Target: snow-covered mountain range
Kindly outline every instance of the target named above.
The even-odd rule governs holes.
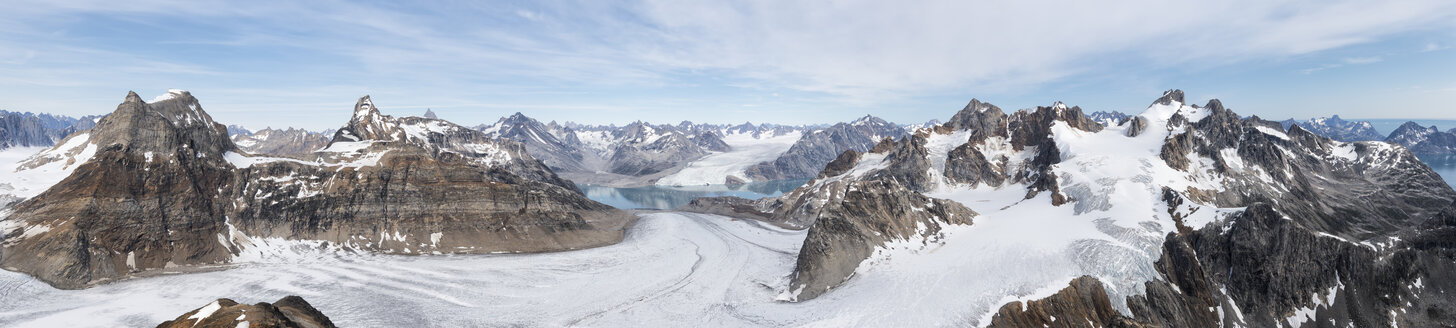
[[[1058,322],[1089,322],[1094,326],[1279,326],[1316,322],[1339,326],[1432,325],[1451,320],[1440,314],[1453,308],[1441,293],[1453,284],[1432,285],[1456,271],[1452,244],[1438,242],[1456,231],[1456,193],[1406,148],[1382,142],[1342,142],[1324,138],[1297,126],[1283,130],[1277,122],[1240,117],[1214,99],[1202,106],[1185,103],[1181,90],[1170,90],[1143,112],[1116,125],[1105,125],[1062,103],[1009,113],[975,100],[939,128],[878,145],[868,152],[845,152],[802,188],[779,198],[754,201],[723,199],[703,200],[687,209],[773,221],[809,229],[783,300],[813,302],[859,280],[937,281],[917,289],[952,289],[982,311],[976,324],[1008,327],[1049,325]]]
[[[1442,132],[1436,126],[1424,127],[1414,122],[1407,122],[1392,132],[1385,141],[1402,145],[1417,153],[1426,154],[1456,154],[1456,129]]]
[[[658,184],[664,185],[742,184],[746,182],[809,178],[837,155],[846,150],[866,150],[880,140],[905,135],[906,129],[872,116],[830,126],[757,124],[749,123],[734,125],[685,122],[673,125],[636,122],[623,126],[595,126],[555,122],[543,123],[518,113],[492,124],[476,127],[487,135],[519,141],[560,175],[581,183],[629,186]]]
[[[42,113],[18,112],[11,112],[0,110],[0,150],[13,147],[49,147],[72,133],[89,129],[102,117],[95,115],[76,118]]]
[[[1330,117],[1313,118],[1306,121],[1296,121],[1291,119],[1280,122],[1283,128],[1287,129],[1293,125],[1297,125],[1313,133],[1336,140],[1348,142],[1361,141],[1379,141],[1387,139],[1372,127],[1371,123],[1363,121],[1347,121],[1335,115]]]
[[[560,178],[513,140],[491,138],[478,131],[441,120],[382,115],[367,95],[356,103],[353,117],[318,151],[289,158],[249,154],[237,146],[188,91],[174,90],[147,103],[133,92],[91,130],[71,135],[58,145],[27,158],[0,178],[0,192],[20,202],[7,203],[0,218],[0,267],[26,273],[59,288],[80,288],[171,268],[223,264],[242,258],[265,256],[279,248],[300,247],[388,253],[462,253],[535,252],[573,249],[617,243],[634,217],[586,198],[572,183]]]
[[[251,131],[244,129],[229,127],[229,134],[236,145],[242,150],[255,154],[263,154],[277,156],[307,155],[321,149],[328,144],[330,137],[334,134],[334,130],[328,130],[317,132],[294,128],[280,129],[267,128],[256,131]]]

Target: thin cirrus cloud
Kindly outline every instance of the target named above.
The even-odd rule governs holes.
[[[1361,57],[1345,58],[1336,63],[1325,64],[1320,66],[1301,70],[1301,73],[1306,74],[1311,74],[1319,71],[1351,65],[1360,65],[1380,62],[1384,59],[1378,56],[1374,56],[1370,57]]]
[[[622,113],[639,113],[634,119],[734,121],[749,108],[783,115],[784,121],[812,121],[940,102],[939,97],[962,97],[968,89],[983,95],[1014,95],[1048,90],[1049,86],[1093,86],[1106,79],[1179,80],[1163,76],[1282,60],[1304,60],[1302,74],[1390,60],[1385,54],[1322,55],[1331,51],[1413,33],[1455,30],[1456,3],[1442,0],[1350,1],[926,1],[909,3],[877,1],[695,1],[643,0],[632,2],[566,1],[517,4],[489,2],[409,4],[332,1],[284,2],[137,1],[122,5],[105,1],[20,2],[0,17],[0,48],[23,50],[0,52],[2,106],[65,112],[60,106],[109,106],[117,89],[163,90],[180,86],[217,97],[204,99],[223,111],[321,111],[317,108],[288,108],[288,104],[312,104],[373,93],[386,95],[401,108],[441,108],[478,121],[510,108],[537,109],[542,117],[561,116],[589,122],[621,120]],[[1425,51],[1439,51],[1439,41],[1414,46]],[[87,94],[57,102],[65,94]],[[842,114],[842,107],[862,111]]]

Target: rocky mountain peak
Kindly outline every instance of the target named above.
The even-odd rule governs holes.
[[[365,95],[359,99],[356,103],[353,116],[351,121],[366,121],[377,118],[381,115],[377,108],[374,105],[369,95]]]
[[[1210,99],[1203,108],[1217,114],[1221,112],[1227,111],[1222,104],[1220,100],[1216,99]]]
[[[954,130],[991,131],[1003,126],[1006,117],[1006,113],[996,106],[989,103],[985,103],[973,98],[969,104],[950,118],[944,125]]]
[[[890,123],[880,118],[870,115],[866,115],[850,123],[850,125],[859,126],[867,126],[865,125],[875,126],[890,125]]]
[[[424,118],[433,119],[438,119],[438,117],[435,112],[434,113],[431,109],[427,108],[426,112],[423,115]]]
[[[517,122],[536,121],[528,116],[527,116],[520,112],[517,112],[503,120],[509,122]]]
[[[192,95],[186,91],[173,89],[149,103],[145,102],[134,92],[129,92],[123,102],[109,115],[99,120],[89,136],[91,143],[101,146],[120,145],[130,151],[170,154],[174,151],[189,151],[188,155],[199,156],[220,155],[235,148],[228,136],[226,127],[214,122]]]
[[[1438,130],[1435,126],[1428,127],[1420,125],[1419,123],[1412,121],[1408,121],[1400,126],[1394,131],[1399,132],[1405,131],[1414,132],[1434,132]]]
[[[1177,89],[1171,89],[1164,92],[1165,93],[1152,104],[1170,105],[1174,103],[1184,103],[1184,94],[1181,90]]]
[[[372,140],[377,141],[390,141],[399,140],[404,137],[404,133],[393,121],[393,117],[381,114],[368,95],[364,95],[356,103],[352,117],[348,124],[336,131],[334,136],[330,143]]]

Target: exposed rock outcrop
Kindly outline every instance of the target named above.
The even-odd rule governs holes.
[[[288,296],[272,303],[260,302],[252,305],[240,304],[230,299],[219,299],[202,307],[183,314],[175,319],[158,324],[157,328],[233,328],[237,327],[260,328],[329,328],[336,327],[328,317],[298,296]]]
[[[901,192],[907,188],[891,180],[848,181],[832,188],[841,188],[842,194],[819,211],[801,249],[789,286],[793,293],[791,300],[813,299],[849,279],[862,262],[871,255],[876,247],[892,240],[920,240],[927,243],[934,242],[943,225],[970,225],[976,213],[956,202],[930,198],[919,194]]]
[[[807,132],[786,152],[771,162],[759,163],[745,170],[745,174],[756,181],[810,178],[820,171],[824,165],[846,151],[865,152],[884,139],[901,137],[907,134],[904,128],[872,116],[866,116],[853,122],[836,124],[824,129]]]
[[[232,132],[233,129],[229,129],[233,141],[238,148],[249,153],[288,157],[305,156],[321,149],[329,143],[332,132],[328,131],[322,133],[292,128],[280,129],[265,128],[265,129],[251,132],[247,131]]]

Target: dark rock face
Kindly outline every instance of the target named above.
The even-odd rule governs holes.
[[[655,126],[641,122],[636,122],[616,132],[615,137],[622,142],[618,145],[610,158],[608,171],[613,173],[634,176],[650,175],[667,170],[707,154],[706,150],[693,140],[670,126]]]
[[[820,171],[824,165],[846,151],[865,152],[884,139],[900,137],[906,135],[906,129],[872,116],[867,116],[853,122],[836,124],[824,129],[806,133],[786,152],[771,162],[760,163],[745,170],[746,174],[752,179],[760,181],[810,178]]]
[[[1083,276],[1071,281],[1068,287],[1047,298],[1025,302],[1024,307],[1021,302],[1009,303],[1001,307],[993,317],[989,327],[1074,327],[1094,326],[1117,327],[1137,327],[1138,325],[1120,314],[1113,307],[1104,290],[1101,282],[1089,276]]]
[[[1414,122],[1407,122],[1391,133],[1385,140],[1386,142],[1403,145],[1414,153],[1425,154],[1456,154],[1456,132],[1441,132],[1435,126],[1423,127]]]
[[[0,111],[0,149],[15,147],[53,146],[59,141],[75,132],[89,130],[101,116],[88,116],[76,118],[46,114],[23,113]]]
[[[326,146],[329,142],[329,135],[295,128],[281,129],[266,128],[255,132],[241,133],[230,133],[234,142],[240,149],[252,154],[259,154],[290,157],[310,154]]]
[[[1019,303],[1006,304],[997,319],[1002,323],[1047,322],[1051,315],[1070,323],[1089,321],[1108,326],[1189,327],[1242,326],[1281,326],[1303,323],[1341,327],[1452,326],[1451,311],[1456,308],[1443,293],[1456,286],[1447,279],[1456,267],[1456,245],[1448,241],[1456,229],[1456,216],[1445,213],[1402,235],[1412,239],[1374,247],[1351,243],[1301,227],[1265,203],[1256,204],[1224,226],[1175,233],[1165,241],[1163,258],[1156,265],[1165,280],[1147,282],[1147,294],[1128,298],[1132,316],[1115,315],[1112,319],[1087,309],[1101,309],[1095,300],[1106,299],[1105,290],[1077,287],[1078,281],[1095,280],[1085,276],[1055,296],[1028,303],[1038,304],[1040,311],[1015,312]]]
[[[976,134],[971,140],[983,140],[987,137],[994,135],[1004,135],[1006,115],[999,107],[988,103],[984,103],[976,99],[972,99],[966,106],[947,121],[944,126],[953,131],[969,130]]]
[[[217,242],[217,235],[225,231],[220,221],[227,211],[226,197],[218,187],[233,184],[232,165],[224,159],[224,152],[235,150],[222,125],[216,124],[200,108],[196,100],[184,92],[171,99],[148,105],[132,92],[116,111],[101,120],[91,132],[90,141],[99,147],[94,157],[48,191],[14,206],[8,220],[21,220],[31,226],[49,227],[47,232],[27,238],[8,236],[4,242],[0,262],[6,269],[28,273],[61,288],[80,288],[91,282],[102,282],[148,268],[161,268],[170,264],[218,263],[230,257],[230,250]]]
[[[1327,118],[1315,118],[1304,121],[1296,121],[1291,119],[1280,122],[1284,130],[1296,125],[1315,134],[1335,140],[1346,142],[1365,141],[1379,141],[1384,140],[1385,136],[1379,134],[1368,121],[1347,121],[1335,115]]]
[[[1449,297],[1432,295],[1452,287],[1431,282],[1453,274],[1456,243],[1432,241],[1450,238],[1456,211],[1456,194],[1407,150],[1382,143],[1339,144],[1295,125],[1285,132],[1272,122],[1253,117],[1243,120],[1213,100],[1203,108],[1209,115],[1193,123],[1188,119],[1169,119],[1169,128],[1187,127],[1190,132],[1171,136],[1163,146],[1163,158],[1175,169],[1190,170],[1193,165],[1183,153],[1214,159],[1213,169],[1230,177],[1228,188],[1222,191],[1164,189],[1164,199],[1172,209],[1187,201],[1209,202],[1221,207],[1245,207],[1242,213],[1205,227],[1181,227],[1164,241],[1163,256],[1155,265],[1164,280],[1148,282],[1145,294],[1127,298],[1131,315],[1109,319],[1095,311],[1103,290],[1073,287],[1043,301],[1036,310],[1018,311],[1018,304],[1007,304],[998,318],[1005,324],[1047,323],[1053,315],[1061,322],[1089,322],[1112,326],[1192,327],[1233,326],[1281,326],[1305,323],[1342,327],[1419,326],[1450,326],[1456,323]]]
[[[240,155],[221,124],[214,123],[190,94],[178,92],[170,99],[148,104],[133,94],[90,132],[88,141],[96,146],[96,154],[50,190],[11,207],[12,214],[0,221],[10,231],[0,231],[0,264],[6,269],[28,273],[59,288],[80,288],[166,267],[224,263],[256,244],[252,237],[318,240],[349,249],[395,253],[539,252],[594,247],[618,242],[632,216],[587,199],[571,182],[558,177],[513,141],[489,139],[483,133],[442,121],[413,117],[397,119],[379,114],[367,97],[360,100],[354,117],[330,145],[307,160]]]
[[[948,155],[945,172],[945,176],[950,182],[967,184],[972,186],[985,185],[996,187],[1002,186],[1006,178],[1006,169],[1004,165],[1005,159],[999,159],[994,162],[986,157],[980,150],[973,146],[974,144],[968,143],[953,149]]]
[[[514,140],[524,145],[533,156],[539,158],[554,170],[588,170],[585,154],[573,131],[569,128],[558,127],[554,129],[520,113],[517,113],[509,117],[503,118],[492,126],[481,127],[490,137]]]
[[[904,193],[905,188],[892,180],[865,180],[849,182],[843,186],[842,197],[826,205],[818,214],[801,250],[790,284],[790,289],[794,291],[794,300],[807,300],[818,296],[847,280],[865,259],[873,253],[875,247],[891,240],[902,240],[925,237],[926,242],[933,242],[944,224],[969,225],[976,213],[955,202],[930,198],[916,193]]]
[[[175,319],[158,324],[157,328],[190,328],[194,327],[211,328],[232,328],[236,327],[263,328],[329,328],[336,327],[328,317],[298,296],[287,296],[273,303],[261,302],[252,305],[240,304],[230,299],[223,298],[184,314]]]

